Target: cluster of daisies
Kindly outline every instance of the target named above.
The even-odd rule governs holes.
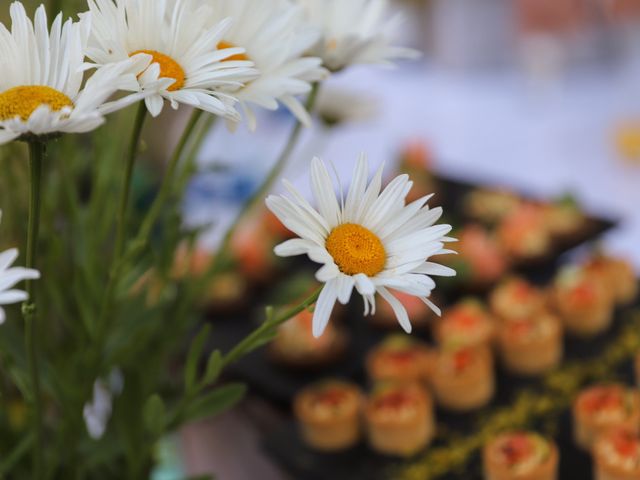
[[[0,24],[0,143],[62,133],[90,132],[102,123],[107,114],[143,99],[151,116],[158,116],[167,102],[175,109],[182,104],[206,111],[237,123],[244,117],[252,130],[257,122],[252,107],[275,109],[282,103],[302,122],[308,125],[310,118],[298,98],[311,90],[311,84],[347,66],[360,63],[387,63],[394,59],[413,56],[413,51],[390,46],[391,31],[397,24],[397,18],[388,19],[387,0],[87,0],[88,8],[77,21],[57,15],[49,28],[44,6],[38,8],[32,21],[19,0],[10,4],[11,30]]]
[[[245,120],[250,129],[256,128],[255,106],[273,110],[283,104],[302,124],[310,124],[310,116],[299,100],[312,90],[312,84],[353,64],[389,64],[392,60],[416,56],[412,50],[392,46],[390,41],[399,19],[389,14],[388,0],[88,0],[88,10],[75,19],[64,20],[60,13],[49,26],[44,6],[38,7],[32,21],[19,0],[10,5],[11,30],[0,24],[0,145],[15,140],[38,141],[64,133],[90,132],[102,124],[109,113],[143,100],[150,115],[159,116],[167,102],[175,110],[182,104],[220,116],[235,124]],[[311,176],[317,211],[287,184],[293,199],[271,196],[266,203],[292,232],[300,237],[277,247],[278,255],[305,254],[323,265],[316,277],[326,284],[316,304],[314,334],[321,335],[335,302],[347,303],[354,288],[364,297],[365,313],[374,312],[376,292],[392,305],[403,328],[411,330],[405,309],[389,290],[415,294],[437,310],[428,299],[435,285],[429,275],[453,275],[452,270],[426,261],[430,256],[445,253],[449,226],[434,226],[442,211],[427,207],[428,197],[407,205],[405,200],[412,183],[403,175],[381,191],[382,172],[378,170],[369,186],[367,163],[360,159],[346,202],[337,200],[328,172],[321,162],[314,159]],[[34,270],[8,268],[18,253],[13,250],[0,254],[0,305],[24,300],[24,291],[7,290],[19,281],[38,276]]]

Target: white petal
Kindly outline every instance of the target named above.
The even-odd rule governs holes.
[[[316,304],[313,319],[313,335],[317,338],[321,336],[325,329],[328,323],[337,298],[337,291],[335,281],[327,283],[321,292]]]
[[[8,290],[0,293],[0,305],[6,305],[13,304],[25,301],[28,299],[28,295],[26,292],[19,290]]]
[[[452,277],[457,275],[456,271],[449,267],[435,263],[431,262],[425,262],[424,264],[417,268],[413,270],[414,273],[418,273],[437,276]]]
[[[0,254],[0,272],[6,270],[17,258],[19,253],[17,249],[13,248],[6,251]]]
[[[274,249],[275,254],[282,257],[287,257],[300,255],[308,253],[309,249],[314,247],[316,245],[314,243],[307,240],[297,238],[288,240],[276,246]]]
[[[394,296],[384,287],[379,287],[377,290],[380,295],[389,303],[393,310],[399,322],[402,327],[407,333],[411,333],[412,327],[408,317],[407,311],[400,301]]]
[[[354,278],[357,290],[361,295],[365,296],[373,295],[375,292],[375,286],[373,282],[369,278],[369,277],[364,274],[356,274]]]
[[[334,263],[326,264],[316,272],[316,279],[321,282],[328,282],[338,277],[341,273],[338,267]]]
[[[337,279],[338,283],[337,287],[338,293],[338,301],[344,305],[348,303],[351,297],[352,292],[355,284],[355,279],[351,276],[346,275],[342,274]]]

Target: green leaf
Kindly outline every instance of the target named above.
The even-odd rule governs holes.
[[[218,378],[222,370],[223,364],[223,358],[221,353],[219,350],[215,350],[210,356],[207,365],[205,374],[203,380],[204,385],[209,385],[215,382]]]
[[[193,341],[188,355],[185,370],[185,387],[187,392],[191,392],[194,388],[196,384],[198,364],[204,348],[205,343],[210,335],[211,327],[207,324],[200,331]]]
[[[157,435],[163,432],[165,425],[166,410],[164,402],[158,394],[154,394],[149,397],[144,406],[143,411],[144,420],[146,428],[153,434]]]
[[[231,408],[243,398],[246,392],[246,386],[238,383],[233,383],[219,388],[193,401],[186,411],[185,416],[185,421],[192,421],[207,417],[212,417],[218,415]]]

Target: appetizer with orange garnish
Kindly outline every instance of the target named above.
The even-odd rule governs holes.
[[[415,184],[407,197],[407,202],[412,202],[437,191],[437,186],[434,178],[432,169],[433,165],[433,154],[424,140],[414,140],[407,143],[402,150],[400,158],[399,172],[409,174]]]
[[[425,344],[407,335],[399,334],[389,337],[369,353],[366,362],[366,367],[369,377],[375,381],[413,382],[422,383],[428,381],[434,360],[434,352]]]
[[[489,480],[556,480],[557,474],[559,457],[557,448],[554,443],[533,432],[506,432],[499,435],[484,446],[483,453],[484,479]]]
[[[268,232],[264,224],[258,219],[254,217],[242,223],[237,230],[231,241],[231,251],[241,273],[251,282],[259,284],[265,283],[271,281],[274,275],[278,270],[279,260],[273,250],[277,242],[276,238]]]
[[[551,236],[549,231],[546,227],[544,211],[542,207],[532,204],[523,204],[503,219],[497,228],[498,239],[502,247],[511,258],[521,261],[526,261],[538,259],[548,254],[551,248]]]
[[[418,328],[422,326],[426,326],[435,315],[431,309],[419,298],[413,295],[397,291],[394,291],[394,295],[403,305],[413,326]],[[376,303],[376,313],[368,317],[373,325],[382,329],[389,330],[398,330],[399,327],[396,315],[391,306],[388,302],[382,301]]]
[[[270,358],[280,364],[296,368],[312,368],[326,366],[340,359],[345,352],[348,341],[347,333],[333,322],[330,322],[322,336],[317,338],[313,336],[312,327],[313,314],[305,310],[280,326],[276,336],[269,346],[268,351]]]
[[[622,428],[616,428],[598,437],[593,448],[593,455],[595,470],[595,480],[635,480],[640,479],[640,438],[637,432]]]
[[[593,336],[603,332],[609,328],[613,319],[613,308],[611,296],[607,290],[608,286],[603,282],[587,272],[584,268],[573,266],[568,266],[559,271],[553,283],[551,295],[553,304],[560,315],[566,330],[573,334],[581,336]]]
[[[375,388],[367,403],[365,413],[369,442],[374,450],[383,454],[402,456],[411,456],[427,446],[435,435],[435,424],[433,412],[433,402],[428,392],[423,388],[415,384],[383,384]]]
[[[481,345],[491,345],[494,337],[495,327],[494,321],[482,303],[474,299],[466,299],[459,302],[444,312],[440,321],[436,323],[435,332],[435,336],[440,344],[449,347],[459,347]]]
[[[569,198],[552,203],[543,206],[547,228],[553,237],[560,241],[565,241],[577,238],[584,230],[586,226],[586,219],[576,202]]]
[[[465,212],[469,217],[484,223],[494,224],[501,221],[513,212],[519,208],[522,203],[522,199],[510,191],[498,189],[477,189],[467,195],[465,199]]]
[[[296,395],[294,402],[294,412],[300,425],[303,438],[310,447],[324,451],[337,451],[346,449],[351,447],[359,441],[361,432],[360,421],[364,401],[361,392],[357,386],[338,380],[328,380],[308,387]]]
[[[492,358],[490,348],[483,346],[450,349],[441,349],[437,355],[432,376],[432,386],[437,402],[445,408],[454,411],[467,411],[479,408],[487,404],[493,396],[495,389],[495,381]]]
[[[475,224],[469,224],[454,235],[459,241],[452,247],[459,255],[443,257],[444,262],[452,266],[468,283],[482,285],[493,282],[500,278],[508,269],[508,260],[504,252],[494,237],[482,226]]]
[[[618,384],[610,384],[606,385],[596,385],[582,391],[575,400],[573,406],[573,425],[574,439],[577,445],[586,450],[590,449],[598,436],[613,428],[624,428],[637,433],[640,427],[640,395],[635,391]]]
[[[557,317],[547,312],[542,312],[532,316],[504,321],[498,330],[498,348],[503,362],[507,370],[520,375],[538,375],[549,371],[558,366],[562,359],[563,351],[563,342],[561,322]]]
[[[526,280],[520,277],[511,277],[502,282],[499,286],[494,289],[490,295],[489,300],[490,307],[496,316],[501,319],[518,319],[531,317],[541,312],[545,309],[547,301],[544,292],[534,286]]]
[[[629,262],[624,259],[598,254],[589,259],[585,265],[586,271],[594,275],[602,280],[610,291],[616,304],[621,305],[627,304],[631,302],[637,297],[638,291],[638,284],[633,266]]]

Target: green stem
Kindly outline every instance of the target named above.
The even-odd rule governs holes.
[[[142,250],[147,246],[153,228],[161,213],[165,203],[171,194],[174,179],[178,166],[197,123],[204,112],[202,110],[196,109],[193,113],[171,158],[158,193],[155,200],[146,216],[138,233],[133,243],[133,255]]]
[[[322,290],[322,286],[311,295],[296,306],[289,309],[279,316],[274,319],[270,314],[263,323],[246,337],[224,356],[222,369],[234,363],[254,349],[257,342],[270,332],[275,330],[279,326],[310,307],[315,304]],[[187,410],[191,402],[197,400],[198,396],[208,385],[203,382],[197,385],[194,389],[183,397],[176,407],[173,414],[167,424],[167,430],[171,431],[178,427],[182,421],[185,410]]]
[[[22,304],[22,311],[25,324],[25,345],[27,354],[29,374],[32,388],[33,426],[35,437],[35,446],[33,456],[34,479],[39,480],[43,473],[43,438],[44,434],[42,414],[42,403],[39,371],[37,357],[37,315],[34,284],[32,280],[27,280],[25,288],[29,298]],[[36,140],[29,143],[30,159],[30,196],[26,261],[26,268],[35,268],[39,233],[41,201],[42,167],[46,149],[45,143]]]
[[[146,106],[144,102],[140,102],[136,116],[134,127],[128,151],[124,177],[117,220],[116,240],[114,254],[114,265],[120,261],[124,248],[124,243],[126,227],[127,213],[130,198],[132,178],[135,162],[137,155],[141,136],[147,112]]]
[[[242,222],[252,210],[258,202],[261,202],[272,189],[276,181],[281,175],[298,143],[303,127],[299,120],[297,121],[283,150],[269,174],[257,190],[248,201],[244,204],[234,222],[228,230],[223,238],[221,245],[210,268],[203,276],[200,283],[201,288],[205,288],[221,269],[225,259],[228,256],[231,243],[237,229]],[[319,92],[320,84],[316,82],[313,86],[305,105],[308,112],[312,114]]]
[[[104,331],[107,321],[111,314],[117,282],[121,268],[126,228],[127,218],[133,172],[143,128],[147,112],[146,106],[144,102],[140,102],[138,108],[127,156],[120,198],[119,207],[116,223],[116,237],[112,262],[109,274],[109,278],[104,297],[98,324],[99,333],[98,339]]]
[[[268,332],[272,331],[279,326],[297,315],[308,308],[316,302],[321,292],[323,287],[320,287],[310,296],[298,305],[289,309],[281,315],[275,318],[269,318],[233,348],[230,352],[225,355],[223,363],[225,367],[235,362],[243,356],[254,343]]]

